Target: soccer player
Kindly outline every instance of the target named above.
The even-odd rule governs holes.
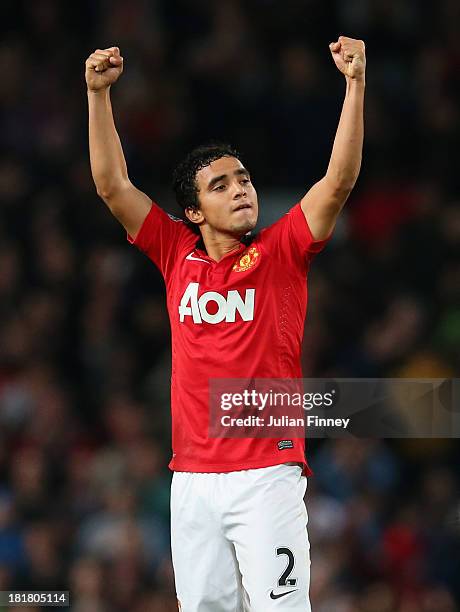
[[[209,438],[208,387],[210,378],[301,378],[300,355],[307,300],[306,277],[311,260],[325,245],[360,171],[363,137],[363,108],[365,77],[365,43],[342,36],[329,46],[334,62],[346,81],[346,94],[327,172],[282,219],[253,236],[258,214],[258,197],[249,172],[233,149],[225,145],[202,146],[192,151],[175,170],[174,185],[178,203],[184,209],[185,221],[170,217],[149,197],[131,183],[111,110],[110,89],[123,72],[123,60],[117,47],[96,50],[86,61],[89,114],[89,141],[92,175],[99,195],[128,232],[128,238],[158,266],[165,279],[172,336],[172,368],[171,399],[173,438],[171,509],[172,552],[178,601],[183,612],[218,612],[287,610],[310,611],[309,595],[310,563],[306,509],[303,500],[310,472],[305,459],[304,441],[266,438]]]

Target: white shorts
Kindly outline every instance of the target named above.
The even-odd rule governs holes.
[[[174,472],[171,491],[171,537],[177,596],[183,612],[268,612],[272,610],[287,610],[299,612],[310,612],[309,594],[310,566],[309,544],[307,533],[307,511],[303,500],[308,481],[302,474],[302,468],[296,464],[282,464],[270,467],[225,473],[202,473]]]

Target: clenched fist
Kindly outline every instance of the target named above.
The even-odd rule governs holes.
[[[88,58],[85,63],[85,75],[87,86],[90,91],[97,91],[108,87],[117,81],[123,70],[123,59],[120,55],[119,47],[112,47],[105,49],[96,49]]]
[[[344,36],[340,36],[337,42],[333,42],[329,46],[332,56],[337,67],[346,77],[358,80],[364,80],[365,76],[366,57],[365,56],[365,45],[363,41],[350,38]]]

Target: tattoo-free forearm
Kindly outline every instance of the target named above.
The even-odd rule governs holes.
[[[90,161],[92,174],[98,193],[102,195],[107,195],[117,186],[128,179],[127,167],[120,140],[115,126],[110,98],[110,88],[97,91],[88,90],[89,124],[89,139]]]
[[[363,122],[365,79],[353,79],[347,77],[346,92],[341,114],[334,142],[332,153],[326,175],[329,182],[339,191],[351,191],[358,177],[361,164],[364,127]]]

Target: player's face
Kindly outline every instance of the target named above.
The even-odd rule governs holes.
[[[249,173],[238,159],[231,157],[223,157],[212,162],[197,173],[196,178],[198,190],[199,210],[195,211],[188,210],[188,218],[202,226],[206,223],[211,229],[240,236],[253,229],[257,223],[258,211],[257,193],[250,179]]]

